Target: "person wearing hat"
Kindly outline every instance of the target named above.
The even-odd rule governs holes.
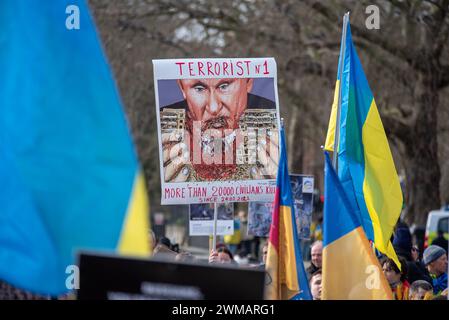
[[[417,261],[413,259],[412,255],[414,248],[412,244],[412,237],[408,225],[401,221],[397,225],[394,234],[394,238],[392,242],[395,251],[398,256],[402,256],[406,260],[407,268],[407,280],[411,283],[418,280],[424,280],[428,282],[432,282],[432,279],[428,273],[425,266],[421,261]]]
[[[424,251],[423,256],[424,263],[426,266],[433,279],[433,286],[434,294],[440,294],[447,289],[448,285],[448,278],[447,274],[448,266],[448,261],[446,251],[442,248],[436,245],[431,245]]]

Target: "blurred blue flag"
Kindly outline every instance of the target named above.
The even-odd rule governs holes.
[[[0,279],[22,289],[41,294],[59,295],[68,291],[66,284],[66,268],[75,262],[75,254],[78,249],[98,249],[118,251],[123,253],[144,255],[150,253],[147,239],[148,227],[148,204],[144,182],[112,75],[104,55],[87,4],[83,1],[18,1],[0,1],[0,255]],[[67,30],[66,19],[76,19],[76,11],[65,11],[70,4],[79,8],[80,29]]]

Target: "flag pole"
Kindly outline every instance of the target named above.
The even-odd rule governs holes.
[[[340,129],[341,107],[341,100],[342,78],[342,72],[345,58],[346,46],[346,40],[347,26],[349,22],[349,11],[344,15],[343,22],[343,28],[341,42],[342,49],[340,60],[338,73],[340,77],[340,83],[338,97],[337,113],[334,144],[333,161],[333,166],[336,172],[338,172],[338,149],[340,137]]]

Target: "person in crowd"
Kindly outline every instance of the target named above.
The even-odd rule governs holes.
[[[424,265],[416,256],[420,257],[419,256],[419,252],[416,252],[416,245],[415,248],[412,244],[412,237],[408,225],[401,221],[397,225],[394,233],[394,237],[392,243],[394,248],[397,255],[404,258],[406,262],[407,270],[407,280],[411,283],[417,280],[424,280],[430,283],[432,280],[429,274]]]
[[[240,224],[241,241],[238,247],[238,251],[242,251],[242,252],[245,256],[249,254],[253,254],[254,240],[254,236],[250,234],[248,234],[248,218],[247,214],[244,210],[240,210],[238,213]]]
[[[428,300],[432,299],[433,295],[433,289],[432,285],[428,282],[423,280],[418,280],[413,282],[410,286],[409,291],[409,300]]]
[[[406,278],[407,272],[407,264],[404,258],[399,257],[399,261],[401,265],[401,271],[398,267],[394,261],[388,257],[384,257],[381,262],[382,269],[385,276],[390,285],[395,300],[408,300],[409,296],[409,289],[410,285]]]
[[[239,250],[235,256],[234,255],[234,260],[240,265],[245,266],[249,264],[249,260],[248,255],[246,255],[244,250]]]
[[[149,234],[149,247],[150,247],[152,252],[154,252],[155,248],[157,244],[156,236],[153,230],[150,229]]]
[[[253,253],[255,255],[251,255],[256,259],[259,259],[260,257],[259,255],[260,251],[261,237],[255,235],[252,243],[252,247]]]
[[[268,251],[268,240],[267,240],[262,247],[262,255],[260,263],[254,266],[255,267],[260,270],[265,270],[266,263]]]
[[[162,245],[175,252],[178,253],[180,252],[179,244],[177,243],[172,243],[169,238],[165,237],[161,237],[163,238],[160,238],[158,244]]]
[[[432,245],[436,245],[442,248],[447,252],[448,252],[448,241],[444,236],[444,231],[440,229],[438,231],[437,238],[436,238],[432,241]]]
[[[419,262],[420,254],[419,249],[417,245],[413,245],[411,251],[411,256],[413,261],[415,262]]]
[[[309,282],[311,292],[313,299],[314,300],[321,300],[322,288],[322,276],[321,269],[319,269],[314,273],[313,273]]]
[[[177,253],[172,250],[165,245],[158,243],[160,244],[157,244],[153,252],[153,258],[163,259],[174,260],[177,254]]]
[[[268,248],[269,244],[268,239],[264,244],[262,248],[262,264],[265,265],[266,263],[268,252]]]
[[[449,288],[447,288],[441,292],[441,295],[446,297],[447,300],[448,298],[449,292]]]
[[[433,279],[432,283],[433,287],[433,291],[435,295],[441,294],[448,286],[448,277],[447,273],[448,267],[448,261],[446,251],[442,248],[435,245],[430,245],[424,252],[423,257],[424,263],[426,266]]]
[[[431,300],[439,300],[446,301],[447,299],[447,297],[443,295],[438,295],[434,296]]]
[[[224,246],[219,246],[216,250],[212,250],[209,257],[209,263],[213,263],[232,264],[236,264],[236,263],[233,258],[232,254],[228,248]]]
[[[172,248],[172,244],[169,238],[165,237],[161,237],[159,240],[158,244],[161,245],[165,246],[166,247],[171,250]]]
[[[35,294],[15,287],[4,281],[0,280],[0,300],[50,300],[51,296]]]
[[[190,252],[184,251],[180,252],[175,256],[175,261],[180,262],[195,262],[196,260],[195,256],[193,256]]]
[[[321,270],[322,264],[322,256],[323,244],[321,240],[318,240],[313,243],[311,247],[311,263],[307,270],[309,280],[310,280],[312,276],[316,271]]]
[[[161,237],[158,242],[153,251],[153,256],[154,258],[163,259],[174,260],[178,252],[174,251],[172,247],[172,244],[169,238],[165,237]]]

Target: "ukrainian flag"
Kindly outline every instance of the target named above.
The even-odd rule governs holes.
[[[118,93],[85,1],[59,0],[55,1],[0,1],[0,182],[0,279],[20,288],[37,294],[56,295],[66,293],[66,268],[75,263],[75,255],[78,249],[101,249],[145,256],[149,253],[148,234],[148,204],[144,181],[127,125]],[[66,29],[66,9],[71,4],[79,8],[80,29]]]
[[[381,252],[394,259],[398,266],[400,265],[390,240],[395,225],[400,215],[403,202],[401,188],[387,139],[377,107],[353,43],[348,18],[346,38],[342,38],[339,65],[335,93],[325,146],[325,150],[334,151],[335,129],[338,124],[340,132],[338,150],[338,174],[349,201],[359,217],[365,232],[369,240],[374,241],[375,247]],[[341,89],[341,114],[339,123],[337,124],[337,113],[339,93]],[[343,53],[343,45],[346,47]]]
[[[322,300],[392,300],[392,292],[380,266],[359,221],[333,168],[327,152],[325,158],[325,185],[323,249],[322,282]]]
[[[269,242],[267,255],[266,268],[268,274],[269,282],[266,288],[266,297],[272,300],[276,300],[280,299],[285,300],[289,299],[296,300],[311,300],[311,296],[303,263],[299,240],[296,225],[290,180],[288,169],[285,136],[284,130],[282,127],[281,136],[281,142],[280,146],[281,150],[278,170],[276,190],[269,236]]]

